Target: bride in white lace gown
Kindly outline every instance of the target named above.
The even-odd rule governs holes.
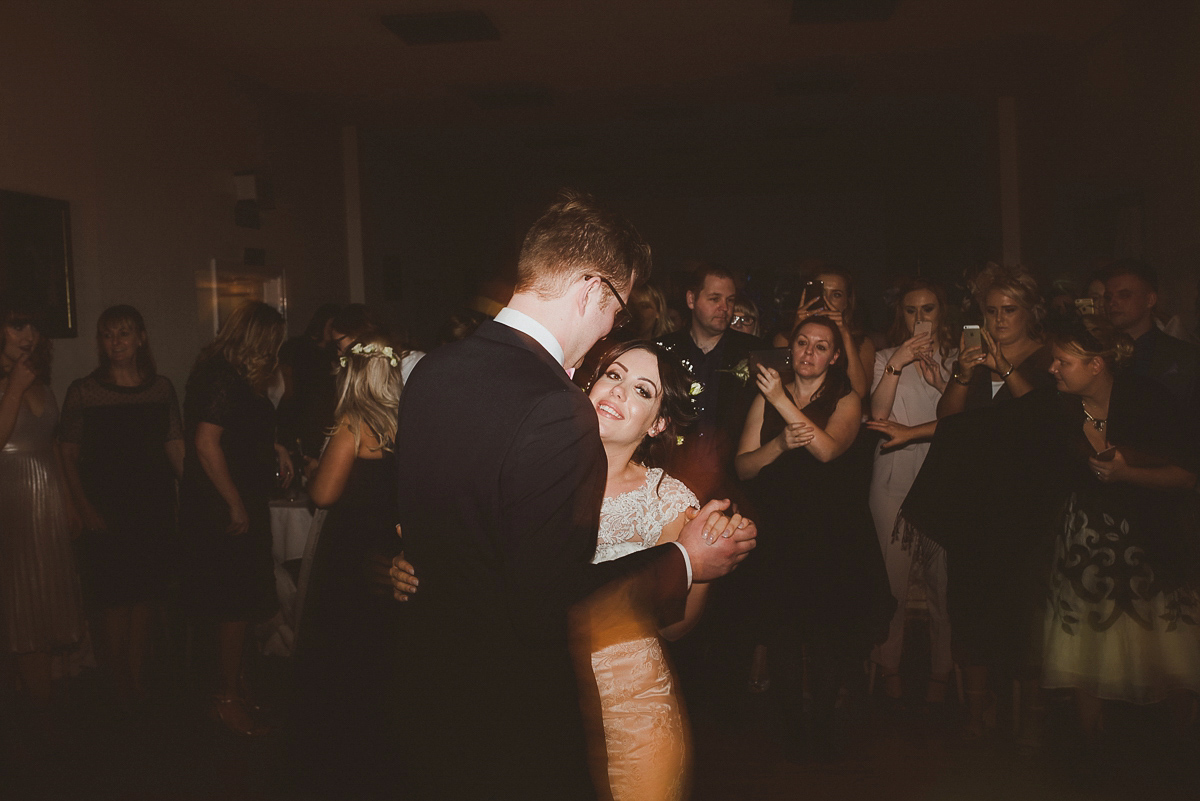
[[[660,631],[640,610],[632,585],[610,586],[588,602],[586,613],[588,641],[602,712],[609,784],[615,801],[682,799],[687,787],[690,757],[688,735],[675,682],[659,638],[677,639],[693,626],[701,610],[707,585],[697,584],[690,590],[684,619]],[[609,560],[676,539],[687,518],[684,513],[700,504],[684,483],[644,464],[652,459],[655,448],[675,439],[677,427],[691,420],[690,380],[675,360],[651,343],[634,342],[616,347],[604,357],[588,394],[598,414],[600,432],[609,463],[595,562]]]

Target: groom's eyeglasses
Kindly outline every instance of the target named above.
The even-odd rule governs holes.
[[[611,291],[620,306],[620,310],[614,315],[613,324],[613,330],[621,328],[632,322],[632,314],[627,305],[614,285],[606,278],[602,276],[595,276]],[[594,276],[585,276],[586,279]]]

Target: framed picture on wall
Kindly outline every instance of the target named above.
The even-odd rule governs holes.
[[[0,190],[0,294],[13,294],[30,298],[49,312],[44,334],[52,338],[76,337],[78,318],[73,281],[69,202],[18,192]]]
[[[210,262],[209,269],[197,271],[195,277],[197,300],[198,321],[206,331],[210,330],[214,338],[231,312],[245,301],[260,301],[272,306],[287,319],[286,275],[282,268],[231,262],[214,258]]]

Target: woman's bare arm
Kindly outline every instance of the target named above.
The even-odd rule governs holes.
[[[346,424],[342,422],[330,438],[321,457],[316,473],[308,487],[308,493],[314,504],[320,507],[328,507],[337,501],[342,495],[357,455],[353,434]]]

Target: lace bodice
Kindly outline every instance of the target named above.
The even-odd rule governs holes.
[[[681,481],[669,476],[663,476],[662,468],[652,468],[647,471],[646,480],[637,489],[612,497],[606,497],[603,502],[596,553],[593,562],[597,563],[622,557],[634,552],[657,545],[664,527],[674,521],[688,506],[700,506],[695,496]]]

